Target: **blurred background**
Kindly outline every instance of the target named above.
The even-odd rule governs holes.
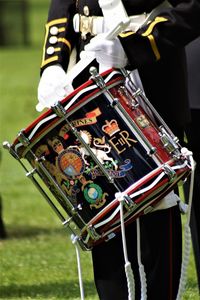
[[[0,115],[0,144],[1,162],[0,168],[1,219],[0,260],[1,265],[0,280],[0,299],[80,299],[75,249],[68,234],[51,208],[45,201],[29,179],[27,179],[23,170],[19,164],[2,146],[3,141],[13,142],[19,131],[32,123],[38,115],[35,109],[37,102],[37,86],[38,86],[44,36],[44,30],[48,12],[49,0],[0,0],[0,96],[1,100]],[[86,299],[92,300],[97,299],[93,281],[90,252],[81,252],[81,260],[83,272],[85,295]]]
[[[0,285],[0,299],[80,299],[75,250],[68,235],[55,214],[26,176],[19,164],[2,146],[3,140],[12,143],[20,130],[30,125],[38,115],[35,109],[37,102],[37,90],[44,35],[44,26],[46,22],[48,7],[50,0],[0,0],[0,96],[1,100],[0,115],[0,152],[1,156],[0,183],[0,192],[1,196],[0,205],[0,229],[0,260],[1,264]],[[85,295],[87,300],[97,300],[93,279],[90,252],[81,252],[81,257]],[[189,266],[187,287],[184,299],[199,300],[197,277],[194,256],[192,251]]]

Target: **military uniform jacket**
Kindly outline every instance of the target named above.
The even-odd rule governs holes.
[[[200,0],[168,0],[172,6],[165,9],[149,23],[141,28],[136,32],[127,31],[119,35],[120,40],[128,58],[129,63],[127,67],[131,69],[137,68],[140,74],[146,95],[171,128],[176,131],[176,129],[184,125],[189,119],[189,109],[186,78],[187,77],[186,70],[184,46],[200,35]],[[86,11],[88,16],[102,16],[102,12],[97,0],[52,0],[49,9],[44,46],[41,70],[52,64],[61,64],[64,69],[67,69],[71,52],[74,47],[80,52],[91,37],[89,33],[86,40],[81,39],[81,34],[74,31],[73,24],[73,18],[76,13],[84,15]],[[148,13],[163,1],[160,0],[124,0],[123,3],[127,11],[128,15],[137,15],[145,12]],[[86,77],[83,84],[87,79]]]

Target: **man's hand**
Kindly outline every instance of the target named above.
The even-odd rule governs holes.
[[[118,38],[110,39],[106,39],[106,34],[99,34],[99,35],[93,38],[88,45],[85,46],[85,51],[93,52],[96,59],[99,64],[107,66],[108,68],[112,67],[117,68],[122,68],[126,66],[128,61],[127,57],[121,44]]]
[[[38,111],[42,111],[45,107],[49,108],[64,98],[73,91],[73,88],[71,83],[67,79],[65,71],[64,71],[60,65],[54,65],[46,68],[43,73],[39,83],[38,90],[38,98],[39,102],[36,106],[36,110]]]

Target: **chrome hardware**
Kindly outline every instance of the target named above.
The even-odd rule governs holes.
[[[17,153],[13,150],[9,142],[8,141],[4,141],[3,144],[3,148],[9,151],[9,152],[15,159],[19,160]]]
[[[17,135],[20,142],[26,147],[29,145],[30,145],[30,143],[29,139],[25,136],[24,131],[25,130],[21,130],[18,134],[19,135]]]
[[[91,238],[96,241],[97,240],[101,238],[101,237],[96,231],[92,225],[89,225],[88,229],[87,227],[87,231]]]
[[[72,221],[73,221],[72,217],[70,217],[70,218],[62,222],[62,225],[65,226],[69,226]]]
[[[163,166],[163,170],[166,175],[168,176],[169,180],[169,182],[172,182],[176,176],[176,173],[169,165],[165,164]]]
[[[170,154],[176,151],[177,151],[178,147],[178,138],[176,137],[172,138],[167,132],[163,126],[160,127],[161,132],[159,133],[161,141],[163,144],[165,148]]]
[[[30,171],[26,173],[26,177],[29,177],[27,178],[32,177],[33,177],[33,176],[36,172],[36,168],[35,168]]]
[[[51,107],[54,112],[55,112],[57,116],[61,118],[65,116],[66,114],[66,112],[64,108],[60,102],[58,102],[53,106]]]
[[[123,86],[122,85],[119,89],[119,93],[123,96],[125,96],[125,97],[124,101],[125,100],[127,105],[133,109],[137,108],[139,105],[138,101],[137,103],[133,96],[130,95],[127,89]]]
[[[94,81],[96,82],[97,86],[101,89],[105,89],[106,87],[106,85],[101,75],[99,75],[99,74],[96,67],[91,67],[89,71],[92,76],[91,76]]]
[[[9,151],[10,151],[11,147],[10,143],[8,141],[4,141],[3,144],[3,148]]]
[[[106,242],[114,238],[116,235],[114,232],[110,232],[112,233],[108,234],[106,239],[105,240]]]
[[[127,210],[127,211],[131,212],[135,210],[136,209],[138,205],[132,201],[132,199],[127,195],[125,195],[124,198],[124,205]]]

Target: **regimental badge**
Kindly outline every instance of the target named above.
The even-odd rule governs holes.
[[[71,178],[73,178],[79,176],[84,172],[85,168],[85,164],[80,153],[76,150],[72,149],[68,150],[65,150],[60,153],[57,160],[58,166],[63,173],[67,176]]]
[[[149,126],[150,124],[148,120],[145,115],[141,114],[136,120],[137,120],[138,124],[141,128],[145,128]]]
[[[98,208],[102,207],[105,203],[106,201],[105,197],[109,195],[107,193],[103,193],[102,188],[98,185],[92,182],[91,182],[87,184],[86,184],[83,191],[85,199],[90,203],[90,208]]]
[[[83,192],[84,197],[90,204],[90,208],[98,208],[102,207],[105,203],[106,201],[105,197],[109,195],[108,194],[103,192],[101,187],[92,181],[91,180],[87,180],[85,176],[84,175],[80,175],[82,176],[79,176],[79,180],[81,183],[82,184],[81,189]]]

